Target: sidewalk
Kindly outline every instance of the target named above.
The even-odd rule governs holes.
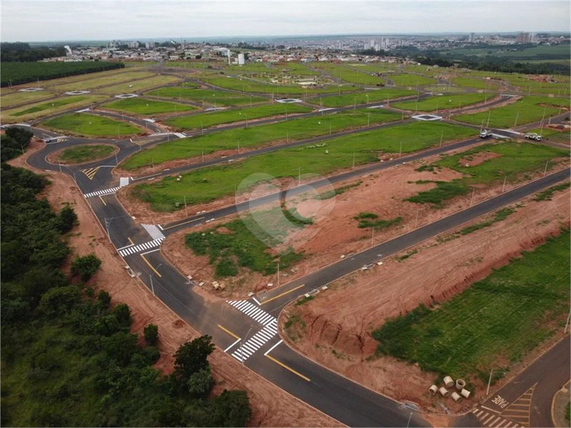
[[[558,391],[557,391],[552,400],[551,413],[553,425],[556,427],[570,427],[569,423],[566,419],[566,410],[567,406],[570,401],[569,382],[567,384]]]

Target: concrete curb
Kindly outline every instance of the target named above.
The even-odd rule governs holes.
[[[568,381],[563,387],[554,394],[551,405],[551,417],[552,423],[554,427],[568,427],[569,425],[565,418],[565,409],[567,404],[570,400],[570,396],[569,389],[570,382]]]

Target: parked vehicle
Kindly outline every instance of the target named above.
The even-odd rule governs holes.
[[[480,133],[480,138],[488,138],[493,136],[492,131],[486,130],[482,130]]]
[[[525,136],[525,138],[534,140],[539,141],[543,140],[542,139],[542,138],[539,134],[535,133],[526,133]]]

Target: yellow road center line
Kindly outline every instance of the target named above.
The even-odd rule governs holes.
[[[310,379],[305,376],[301,374],[295,370],[284,364],[278,360],[273,357],[269,355],[264,355],[268,358],[284,368],[297,375],[303,379],[309,382],[310,382]]]
[[[108,205],[106,203],[103,199],[101,195],[99,197],[101,201],[104,205]]]
[[[218,327],[230,335],[237,339],[240,339],[240,337],[235,334],[224,327],[222,325],[218,324]]]
[[[133,240],[129,237],[128,238],[129,241],[133,246],[134,244]]]
[[[279,298],[296,290],[300,288],[305,286],[305,284],[302,284],[288,291],[282,293],[278,295],[266,300],[260,303],[263,305],[269,302]]]
[[[201,217],[194,219],[181,223],[179,223],[175,225],[163,228],[163,230],[167,230],[171,228],[176,227],[189,223],[198,221],[205,218],[204,216],[202,217]]]
[[[162,276],[151,264],[145,257],[144,255],[140,254],[140,255],[142,258],[147,264],[155,273],[158,277],[162,277]]]

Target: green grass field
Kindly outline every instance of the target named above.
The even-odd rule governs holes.
[[[310,108],[296,104],[288,104],[272,103],[274,104],[264,105],[227,111],[216,111],[186,116],[180,116],[165,120],[165,123],[179,129],[200,129],[222,124],[244,121],[251,121],[256,119],[281,115],[284,116],[293,114],[311,112]]]
[[[69,110],[82,108],[94,103],[104,100],[105,96],[93,95],[84,95],[80,96],[65,96],[47,101],[31,104],[13,109],[3,110],[0,111],[1,122],[5,123],[22,122]]]
[[[99,116],[82,113],[73,113],[57,117],[44,122],[43,125],[57,130],[70,132],[77,135],[94,136],[108,136],[110,137],[142,133],[142,130],[127,123],[113,120],[108,118]]]
[[[322,93],[334,93],[354,90],[353,86],[333,86],[325,88],[313,89],[304,89],[300,86],[285,86],[261,83],[249,80],[236,79],[231,77],[209,76],[205,76],[200,79],[207,83],[223,88],[239,91],[256,93],[273,94],[277,96],[301,96],[306,94],[311,95]]]
[[[277,178],[294,177],[306,173],[326,175],[341,169],[352,167],[353,161],[356,166],[377,161],[379,153],[408,153],[424,149],[439,144],[442,136],[444,141],[469,137],[474,135],[474,130],[442,123],[415,122],[415,123],[339,137],[320,144],[305,145],[297,148],[285,149],[251,158],[229,165],[208,167],[184,174],[182,180],[178,182],[173,176],[154,183],[136,185],[133,190],[134,197],[149,203],[154,211],[173,211],[181,208],[185,197],[189,205],[209,202],[235,193],[238,184],[253,174],[264,173]],[[253,179],[252,186],[257,182]]]
[[[268,101],[268,99],[262,97],[240,94],[231,92],[202,89],[191,88],[183,86],[171,86],[157,89],[150,91],[146,95],[151,96],[169,98],[191,100],[202,105],[204,107],[211,105],[215,107],[226,106],[238,106],[259,103]]]
[[[189,111],[195,110],[195,108],[189,105],[171,102],[160,101],[141,98],[131,98],[127,99],[123,99],[104,104],[100,107],[107,109],[132,113],[142,115],[149,115],[165,113]]]
[[[98,159],[102,159],[108,156],[115,150],[115,146],[98,144],[89,144],[85,145],[76,146],[64,149],[58,157],[58,161],[67,164],[75,164],[98,160]]]
[[[454,180],[450,182],[436,182],[437,187],[427,191],[422,191],[406,200],[417,203],[427,203],[439,207],[444,202],[456,196],[469,194],[471,185],[490,185],[495,182],[506,180],[512,182],[520,180],[522,175],[545,168],[547,162],[556,158],[567,155],[564,150],[548,146],[543,146],[526,143],[507,142],[499,144],[486,144],[470,150],[450,156],[446,156],[432,165],[424,165],[418,170],[430,170],[436,167],[449,168],[464,174],[463,178]],[[474,156],[482,153],[493,153],[500,156],[491,158],[477,165],[466,167],[464,162],[472,160]]]
[[[325,107],[331,108],[359,104],[364,104],[380,102],[391,102],[392,99],[408,96],[416,94],[416,91],[401,89],[381,89],[379,90],[374,90],[340,95],[317,97],[311,98],[308,102]]]
[[[138,80],[130,81],[111,86],[109,86],[99,89],[98,92],[114,95],[116,94],[137,92],[146,90],[163,85],[176,83],[181,81],[181,79],[175,76],[169,76],[161,75]]]
[[[44,90],[45,91],[31,92],[18,92],[7,93],[6,95],[2,95],[0,99],[0,104],[3,110],[12,106],[21,104],[28,103],[38,102],[46,98],[54,97],[54,94],[48,91]]]
[[[485,127],[502,128],[509,128],[541,120],[544,114],[546,119],[559,113],[560,110],[558,106],[569,107],[569,98],[563,98],[541,97],[529,96],[513,103],[502,107],[493,108],[483,112],[471,114],[460,115],[453,117],[459,121],[479,125],[483,123]]]
[[[198,255],[209,255],[210,263],[215,266],[215,274],[217,278],[236,276],[244,268],[266,275],[276,274],[278,259],[280,264],[280,269],[286,269],[303,257],[303,253],[296,253],[291,249],[279,254],[272,254],[267,250],[283,242],[289,233],[296,229],[302,228],[303,224],[290,221],[293,212],[275,207],[275,208],[244,217],[221,225],[225,229],[224,233],[218,232],[218,226],[205,231],[192,233],[185,236],[185,245]]]
[[[498,87],[485,79],[481,79],[469,77],[458,77],[451,79],[453,83],[459,86],[477,89],[495,89]]]
[[[392,107],[413,111],[429,112],[439,110],[452,109],[483,102],[487,99],[491,99],[494,95],[475,93],[467,93],[465,94],[457,94],[435,95],[418,101],[413,101],[397,102],[392,104]]]
[[[53,109],[59,107],[64,106],[82,101],[88,98],[87,96],[70,96],[72,97],[61,98],[55,99],[45,103],[35,105],[31,107],[11,113],[11,116],[18,117],[44,111]]]
[[[355,110],[333,114],[285,121],[277,123],[237,129],[218,132],[188,139],[177,139],[137,153],[125,160],[121,165],[125,170],[131,170],[152,164],[156,165],[169,160],[193,158],[212,153],[220,150],[237,149],[239,144],[241,148],[253,148],[277,141],[294,141],[360,127],[392,121],[400,119],[399,114],[379,109],[365,110]]]
[[[97,73],[92,76],[88,75],[82,76],[83,79],[76,78],[72,79],[64,79],[53,81],[56,85],[50,87],[51,89],[63,92],[77,90],[91,90],[103,86],[117,84],[130,81],[136,79],[144,78],[153,76],[154,73],[143,71],[126,71],[118,72],[110,71],[112,72]]]
[[[421,369],[453,377],[487,382],[490,370],[497,372],[508,370],[512,363],[519,361],[533,349],[557,331],[562,331],[569,308],[570,291],[569,286],[570,235],[568,229],[556,238],[551,238],[543,245],[506,266],[495,271],[485,279],[476,283],[453,299],[432,310],[421,306],[404,316],[389,320],[380,328],[373,332],[373,337],[380,342],[376,351],[381,354],[390,355],[410,363],[417,363]]]
[[[400,74],[389,76],[390,80],[392,80],[396,86],[407,86],[414,87],[434,84],[438,81],[432,78],[420,75],[406,74]]]

